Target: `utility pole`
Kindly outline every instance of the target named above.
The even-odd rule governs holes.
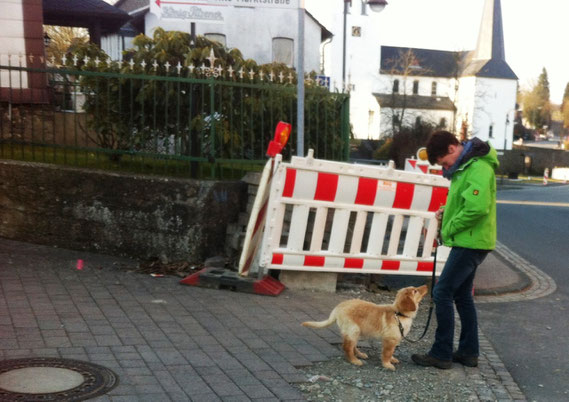
[[[297,156],[304,157],[304,99],[305,95],[304,80],[304,21],[305,15],[304,0],[299,0],[298,19],[298,32],[297,79]]]

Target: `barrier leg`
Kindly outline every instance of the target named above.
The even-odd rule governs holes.
[[[197,272],[188,276],[180,281],[181,284],[193,286],[197,286],[215,289],[221,289],[258,294],[263,295],[278,296],[286,287],[277,280],[267,275],[261,279],[256,280],[252,278],[242,277],[236,272],[219,268],[205,268]]]

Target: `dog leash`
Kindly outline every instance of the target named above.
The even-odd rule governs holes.
[[[404,329],[398,317],[401,316],[406,317],[406,316],[398,312],[395,315],[399,328],[401,335],[403,339],[412,343],[419,342],[426,334],[428,330],[430,323],[434,306],[433,291],[435,284],[436,268],[437,254],[439,243],[438,237],[435,241],[435,247],[433,268],[432,273],[432,277],[430,293],[430,300],[429,311],[427,321],[424,330],[422,334],[419,338],[415,340],[408,338],[404,335]]]

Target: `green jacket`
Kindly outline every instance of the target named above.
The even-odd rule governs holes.
[[[443,217],[441,232],[444,245],[451,247],[455,246],[472,249],[491,250],[495,248],[496,238],[496,187],[495,170],[499,165],[495,149],[490,146],[489,152],[484,155],[475,156],[463,163],[453,174]]]

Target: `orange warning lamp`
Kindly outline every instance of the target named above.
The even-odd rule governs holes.
[[[417,159],[424,161],[428,160],[427,148],[423,147],[418,150],[416,155],[417,157]]]
[[[266,154],[270,157],[274,157],[282,151],[288,141],[291,131],[291,124],[280,121],[277,125],[274,138],[269,144]]]

